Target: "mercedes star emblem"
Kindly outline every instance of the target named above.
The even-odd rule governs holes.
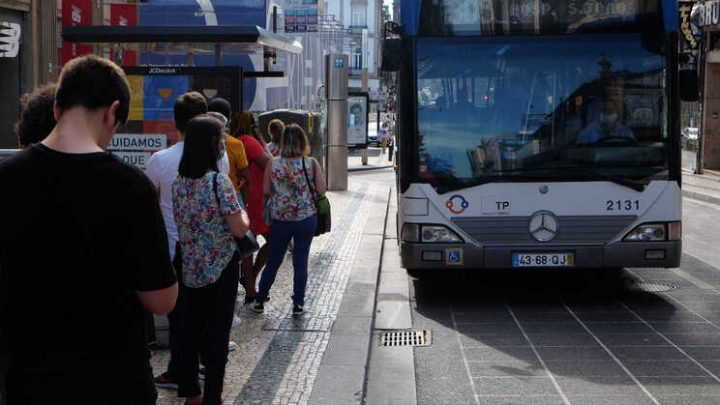
[[[531,216],[529,224],[529,232],[534,239],[540,242],[547,242],[553,240],[559,231],[559,222],[557,218],[553,213],[546,211],[542,211],[536,213]]]

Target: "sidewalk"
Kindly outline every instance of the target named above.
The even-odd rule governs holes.
[[[389,149],[386,149],[384,155],[379,147],[369,147],[367,152],[368,154],[368,165],[362,165],[362,150],[350,150],[348,156],[348,171],[351,172],[380,169],[389,168],[393,167],[394,162],[388,160]]]
[[[238,348],[230,353],[226,371],[224,394],[225,404],[279,404],[360,404],[363,399],[374,315],[376,294],[390,190],[390,186],[350,173],[348,191],[328,193],[332,207],[333,221],[331,233],[315,238],[311,249],[305,315],[295,318],[291,316],[292,274],[291,254],[286,256],[270,294],[271,299],[265,306],[265,314],[256,314],[242,306],[244,291],[239,287],[236,311],[243,323],[232,330],[231,339],[237,342]],[[151,360],[156,375],[165,369],[169,355],[168,350],[157,350]],[[173,390],[159,389],[158,405],[184,404]]]
[[[693,174],[692,172],[683,170],[682,176],[682,190],[683,196],[710,203],[720,205],[720,172],[704,170],[704,174],[700,175]]]

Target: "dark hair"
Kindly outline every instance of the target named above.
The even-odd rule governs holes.
[[[63,68],[60,74],[56,95],[57,106],[63,111],[78,106],[91,110],[108,107],[117,100],[120,104],[116,112],[116,123],[125,124],[129,116],[130,93],[129,85],[125,74],[122,69],[110,60],[94,55],[87,55],[69,61]]]
[[[208,106],[206,100],[203,95],[194,91],[181,94],[175,101],[174,106],[174,119],[176,128],[181,132],[186,133],[186,128],[190,120],[197,116],[208,112]]]
[[[224,115],[229,121],[231,116],[231,108],[230,104],[226,99],[218,97],[213,99],[208,102],[208,111],[218,112]]]
[[[301,127],[296,124],[289,124],[283,132],[280,144],[280,154],[282,157],[289,158],[304,156],[308,154],[309,150],[308,140],[304,131]]]
[[[180,176],[191,178],[201,178],[209,171],[218,171],[218,161],[220,157],[220,141],[223,134],[223,130],[220,123],[216,118],[209,115],[203,114],[191,119],[187,124],[185,134],[185,143],[181,160],[179,166],[178,172]]]
[[[57,83],[47,83],[26,94],[21,97],[21,115],[15,126],[15,130],[20,146],[24,148],[30,145],[41,141],[45,139],[53,129],[56,123],[54,116],[53,106],[57,87]]]

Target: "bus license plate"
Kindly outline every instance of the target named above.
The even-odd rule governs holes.
[[[574,257],[573,253],[513,253],[513,267],[574,267]]]

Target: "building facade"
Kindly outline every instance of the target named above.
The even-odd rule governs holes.
[[[342,53],[348,54],[349,60],[349,71],[350,77],[349,88],[362,88],[362,80],[363,68],[367,68],[369,90],[373,99],[373,93],[377,94],[380,86],[379,73],[382,31],[382,0],[324,0],[325,10],[328,17],[334,17],[349,31],[344,41]]]
[[[17,148],[18,144],[13,130],[14,124],[19,116],[21,95],[31,90],[37,85],[54,79],[57,72],[57,8],[54,1],[42,0],[0,0],[0,149]]]
[[[699,136],[690,146],[689,150],[696,155],[692,169],[696,172],[701,172],[705,169],[714,170],[720,170],[720,0],[696,1],[684,0],[679,2],[680,8],[681,29],[684,35],[681,41],[682,49],[687,51],[691,47],[685,43],[689,41],[694,45],[690,51],[690,60],[694,63],[693,67],[699,71],[700,91],[700,106],[691,110],[683,125],[694,127],[699,126]]]

